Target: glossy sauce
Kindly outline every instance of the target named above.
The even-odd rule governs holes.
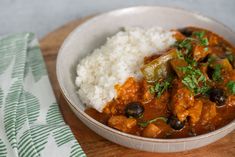
[[[187,90],[182,90],[185,88],[182,84],[180,79],[174,79],[172,83],[172,87],[166,91],[159,97],[150,93],[149,89],[152,84],[147,82],[144,78],[141,80],[137,80],[131,77],[126,80],[126,82],[122,85],[116,85],[115,88],[117,92],[117,96],[111,101],[107,104],[102,113],[97,112],[95,109],[89,108],[85,110],[86,113],[98,121],[104,124],[109,126],[109,119],[114,116],[120,115],[124,117],[125,116],[125,108],[128,103],[133,102],[139,102],[143,105],[144,109],[144,113],[142,117],[133,119],[136,121],[134,126],[129,129],[124,131],[125,132],[139,136],[143,136],[146,128],[138,125],[139,122],[144,122],[153,119],[157,117],[168,117],[173,114],[172,108],[174,108],[174,105],[172,106],[173,97],[177,94],[177,88],[181,92],[187,92]],[[193,125],[187,117],[185,125],[181,130],[175,130],[170,127],[167,123],[162,120],[158,120],[153,123],[160,129],[160,133],[154,138],[178,138],[189,137],[199,135],[213,131],[224,126],[230,122],[235,119],[235,95],[227,94],[226,104],[221,107],[215,106],[215,103],[211,102],[207,96],[194,96],[194,100],[202,103],[202,108],[200,114],[200,119]],[[235,49],[226,41],[222,38],[215,34],[209,31],[197,28],[190,27],[186,30],[195,31],[207,31],[206,35],[209,40],[209,49],[210,53],[215,54],[222,58],[226,57],[225,56],[225,52],[229,50],[231,52],[235,55]],[[222,88],[228,93],[226,86],[229,80],[235,80],[235,71],[233,68],[230,72],[222,71],[223,81],[218,83],[212,82],[211,87]],[[145,58],[145,64],[150,62],[155,59],[159,57],[159,54],[154,56],[149,56]],[[183,38],[181,33],[175,35],[176,39],[180,40]],[[195,109],[195,113],[199,110]],[[185,101],[183,100],[177,100],[180,101]]]

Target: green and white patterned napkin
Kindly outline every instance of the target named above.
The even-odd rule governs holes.
[[[0,39],[0,157],[82,157],[86,156],[74,137],[70,129],[63,120],[57,104],[50,84],[45,66],[39,47],[38,43],[33,34],[29,33],[22,33],[6,37]]]

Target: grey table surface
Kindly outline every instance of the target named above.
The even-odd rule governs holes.
[[[223,23],[228,26],[235,31],[235,0],[0,0],[0,36],[14,33],[19,32],[33,32],[40,38],[47,34],[47,33],[60,26],[72,20],[78,19],[88,15],[99,13],[115,9],[133,6],[148,5],[154,5],[169,6],[178,7],[194,11],[213,18]]]

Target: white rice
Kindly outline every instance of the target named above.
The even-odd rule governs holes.
[[[158,27],[148,29],[136,28],[126,28],[115,35],[107,39],[106,43],[98,49],[96,49],[88,56],[81,60],[81,61],[77,66],[77,71],[76,84],[78,87],[78,93],[81,99],[87,106],[95,109],[101,113],[107,102],[111,101],[117,94],[113,86],[119,83],[123,84],[128,77],[134,77],[139,80],[142,76],[141,75],[140,68],[143,64],[143,60],[145,56],[150,56],[163,50],[174,44],[175,40],[173,36],[172,36],[174,32],[170,31],[165,31]]]

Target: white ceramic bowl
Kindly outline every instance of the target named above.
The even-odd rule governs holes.
[[[235,129],[235,120],[222,128],[212,132],[194,137],[175,139],[157,139],[140,137],[124,133],[104,125],[98,122],[89,116],[84,111],[85,107],[79,98],[76,92],[75,80],[76,74],[76,66],[81,59],[103,44],[105,43],[106,38],[113,35],[125,26],[136,26],[146,28],[154,26],[160,26],[167,29],[181,28],[187,26],[195,26],[205,28],[215,32],[224,37],[233,44],[235,45],[235,34],[228,28],[222,24],[211,19],[198,14],[179,9],[165,7],[151,6],[146,6],[142,7],[134,7],[117,10],[102,14],[91,19],[75,29],[67,38],[59,51],[56,68],[57,70],[57,75],[60,87],[70,106],[74,112],[82,121],[85,124],[96,133],[113,142],[127,147],[146,151],[157,152],[175,152],[193,149],[209,144],[223,137]]]

